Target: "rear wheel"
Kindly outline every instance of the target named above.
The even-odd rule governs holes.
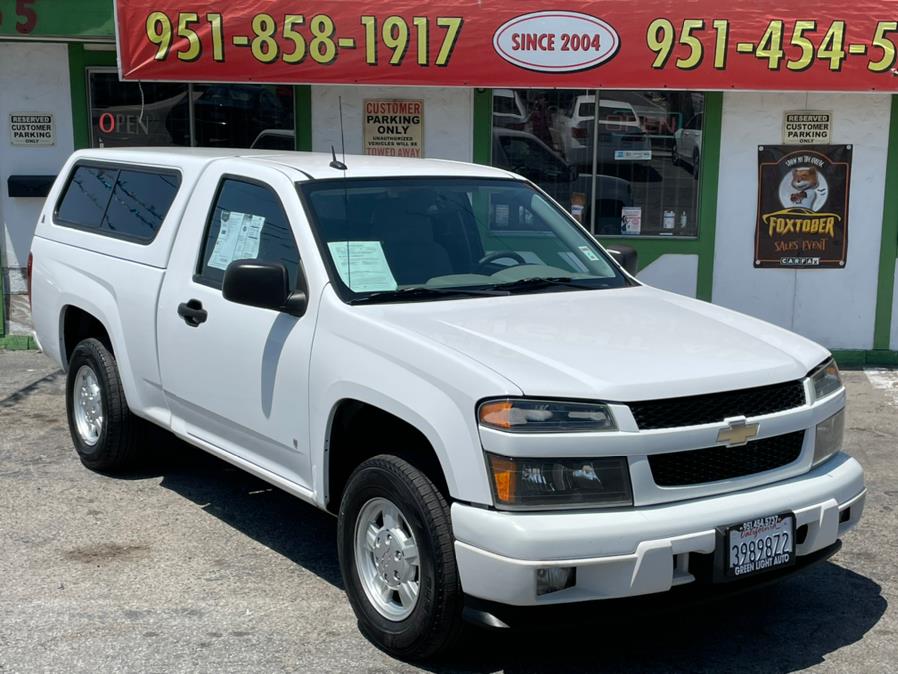
[[[462,629],[462,595],[455,559],[448,504],[429,478],[409,463],[395,456],[381,455],[362,463],[349,479],[341,504],[338,527],[338,543],[341,569],[347,593],[363,634],[382,649],[398,657],[412,659],[429,657],[449,647]]]
[[[128,408],[114,356],[99,340],[91,338],[82,341],[75,348],[69,362],[66,396],[68,423],[74,446],[83,464],[92,470],[100,472],[115,472],[124,470],[133,465],[136,457],[136,426],[138,421]]]

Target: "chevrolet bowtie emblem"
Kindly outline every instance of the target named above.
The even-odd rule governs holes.
[[[721,429],[718,434],[717,443],[726,443],[727,446],[732,447],[745,445],[750,440],[756,437],[758,433],[759,423],[747,424],[745,417],[740,417],[726,420],[729,424],[728,428]]]

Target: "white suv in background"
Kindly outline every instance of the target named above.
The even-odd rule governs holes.
[[[599,105],[597,160],[599,164],[612,164],[617,161],[647,160],[651,158],[651,141],[643,129],[633,106],[629,102],[600,98]],[[566,113],[556,113],[551,133],[555,144],[560,148],[568,162],[580,168],[592,167],[596,101],[595,95],[581,95],[576,97]]]

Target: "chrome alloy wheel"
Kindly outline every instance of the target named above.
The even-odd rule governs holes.
[[[355,527],[355,562],[362,586],[370,602],[383,617],[396,622],[406,619],[412,612],[417,604],[420,587],[420,567],[417,546],[414,535],[405,517],[396,505],[385,498],[378,497],[370,500],[360,510]]]
[[[73,387],[73,408],[76,429],[80,438],[86,445],[93,446],[97,443],[101,434],[104,420],[102,402],[102,394],[96,374],[91,367],[83,364],[77,372]]]

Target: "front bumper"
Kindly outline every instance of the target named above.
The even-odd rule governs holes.
[[[454,503],[451,512],[455,539],[455,551],[464,592],[470,596],[502,604],[528,606],[588,601],[663,592],[697,580],[690,570],[690,555],[712,555],[717,541],[716,528],[767,515],[790,511],[795,513],[797,528],[807,527],[802,542],[795,547],[799,558],[831,546],[860,519],[865,501],[864,475],[859,463],[842,452],[815,469],[798,477],[751,489],[694,500],[621,510],[541,513],[503,512]],[[553,567],[576,567],[575,586],[540,596],[536,594],[536,570]]]

